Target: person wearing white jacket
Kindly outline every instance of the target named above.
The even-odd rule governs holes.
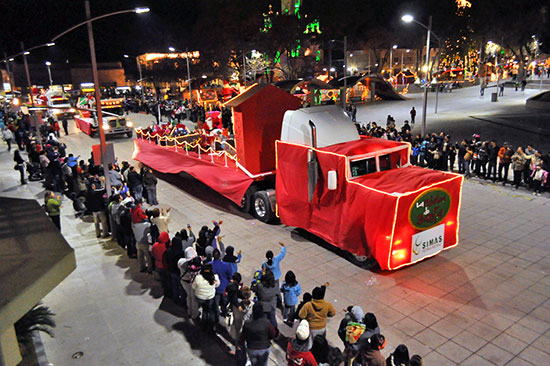
[[[186,297],[187,313],[189,317],[193,319],[199,316],[197,300],[194,294],[192,286],[197,273],[200,268],[201,261],[193,247],[187,247],[184,252],[185,257],[178,260],[177,265],[180,271],[180,276],[181,284],[185,291]]]
[[[201,323],[204,329],[208,331],[214,331],[214,321],[215,317],[214,300],[216,289],[220,284],[220,281],[218,275],[213,273],[212,264],[205,264],[202,268],[200,274],[196,276],[193,282],[192,287],[195,297],[196,295],[198,305],[202,308],[202,316]]]

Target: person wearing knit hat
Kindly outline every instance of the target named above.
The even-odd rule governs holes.
[[[306,320],[301,320],[296,330],[296,337],[288,342],[286,355],[286,359],[288,363],[288,366],[317,366],[317,363],[309,348],[310,331],[309,324]]]
[[[352,344],[356,343],[361,335],[364,334],[365,326],[362,322],[364,312],[360,306],[349,306],[344,317],[340,323],[338,331],[338,335],[344,344],[345,348]]]
[[[311,334],[311,338],[313,338],[317,335],[325,335],[326,331],[326,323],[328,317],[332,317],[337,313],[331,303],[324,300],[325,291],[329,283],[327,282],[323,286],[315,288],[312,293],[313,299],[301,308],[298,315],[302,319],[306,319],[309,323]]]

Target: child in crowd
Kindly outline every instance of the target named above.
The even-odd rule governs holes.
[[[293,271],[288,271],[285,276],[285,280],[282,285],[280,290],[283,294],[284,305],[283,312],[283,321],[290,327],[292,327],[294,323],[295,312],[295,308],[298,303],[298,298],[302,291],[300,286]]]

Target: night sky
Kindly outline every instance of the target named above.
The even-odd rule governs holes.
[[[204,53],[211,52],[219,53],[220,48],[232,47],[237,50],[251,46],[240,40],[241,44],[228,45],[225,40],[247,35],[243,25],[251,23],[250,19],[258,17],[271,3],[276,12],[280,7],[281,0],[91,0],[92,17],[120,10],[132,9],[139,6],[150,6],[151,12],[143,14],[132,13],[115,16],[94,22],[94,32],[98,62],[120,61],[131,62],[123,58],[124,54],[136,55],[148,52],[166,52],[170,45],[180,49],[197,49]],[[410,11],[425,22],[428,15],[433,15],[435,28],[440,35],[456,36],[456,25],[452,16],[456,9],[455,0],[302,0],[303,5],[319,15],[324,33],[319,37],[327,39],[348,37],[348,41],[355,37],[357,47],[361,41],[374,39],[393,33],[387,41],[388,45],[398,39],[411,47],[423,41],[424,30],[419,27],[405,28],[400,20],[400,15]],[[52,37],[85,20],[84,0],[0,0],[0,60],[5,52],[8,56],[21,52],[19,42],[24,40],[26,48],[48,42]],[[486,37],[504,38],[522,31],[530,38],[532,34],[546,33],[540,39],[547,50],[550,43],[549,27],[540,31],[541,22],[533,22],[530,18],[545,13],[547,17],[550,11],[549,0],[469,0],[475,5],[471,8],[483,9],[477,15],[480,30],[487,23]],[[28,57],[30,63],[42,63],[47,60],[57,63],[68,61],[72,64],[89,62],[88,40],[85,26],[57,40],[56,46],[34,51]],[[379,23],[381,34],[366,29],[374,23]],[[531,11],[530,15],[516,16],[524,11]],[[221,45],[214,42],[212,38],[221,39]],[[484,18],[492,18],[492,23],[486,22]]]
[[[151,12],[143,14],[132,13],[119,15],[94,22],[94,34],[98,61],[121,61],[125,53],[136,55],[148,51],[165,51],[171,45],[184,48],[192,43],[186,36],[189,32],[189,26],[195,16],[193,8],[193,0],[91,0],[92,17],[120,10],[132,9],[139,6],[151,7]],[[1,0],[0,5],[1,22],[0,29],[0,57],[5,52],[10,55],[20,52],[19,41],[24,41],[27,48],[48,42],[51,38],[85,19],[84,0]],[[63,62],[68,59],[70,63],[89,62],[89,51],[86,27],[84,26],[60,38],[56,43],[56,46],[34,51],[29,56],[29,62],[43,62],[48,59],[54,62]]]

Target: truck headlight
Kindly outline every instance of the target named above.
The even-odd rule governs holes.
[[[52,113],[53,111],[53,114],[59,114],[61,111],[58,109],[53,109]]]
[[[69,111],[70,113],[74,113],[76,110],[74,108],[70,108]]]
[[[103,130],[109,130],[110,126],[107,124],[103,124],[102,126]]]
[[[133,123],[131,121],[127,121],[126,123],[126,127],[133,127]]]

